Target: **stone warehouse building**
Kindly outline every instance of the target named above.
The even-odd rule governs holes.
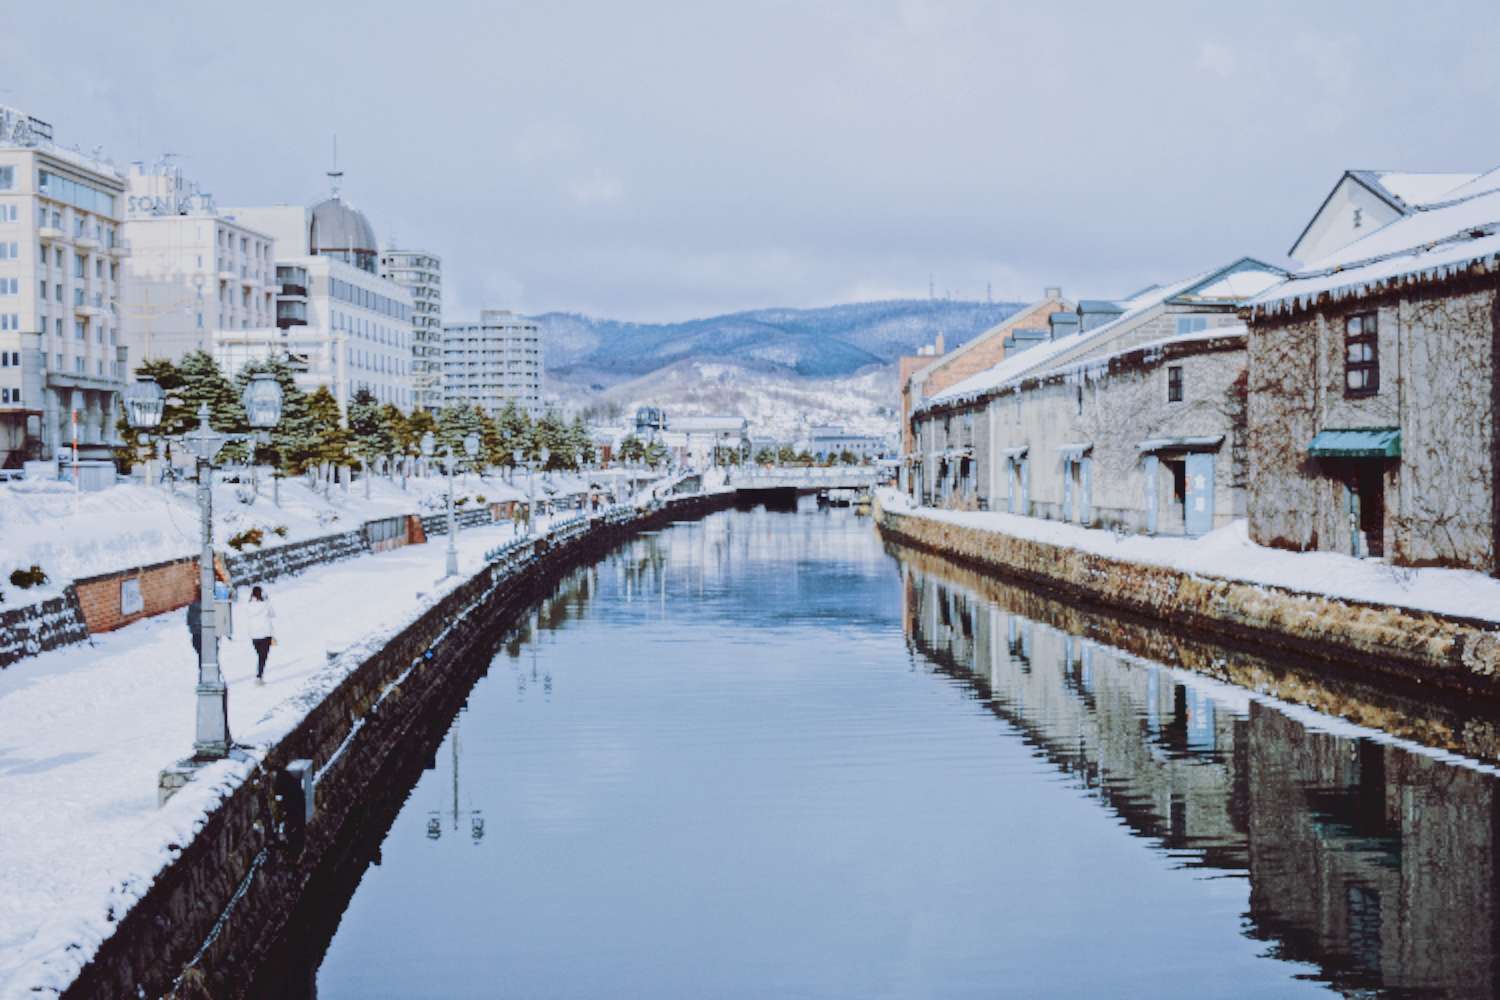
[[[1331,197],[1309,226],[1309,232],[1343,234],[1343,246],[1330,237],[1318,245],[1325,253],[1286,282],[1256,298],[1249,307],[1249,529],[1259,543],[1296,550],[1322,550],[1389,559],[1401,565],[1444,565],[1500,573],[1497,532],[1500,515],[1500,448],[1494,422],[1500,375],[1500,170],[1448,186],[1419,208],[1396,213],[1384,226],[1371,226],[1362,208]],[[1455,175],[1396,175],[1405,178],[1432,176],[1429,189],[1451,185]]]
[[[1285,279],[1286,271],[1247,257],[1228,265],[1167,286],[1150,288],[1118,303],[1085,300],[1074,311],[1051,314],[1047,339],[930,399],[912,419],[919,460],[912,469],[913,494],[926,504],[994,510],[1132,531],[1201,534],[1243,515],[1245,332],[1235,313],[1250,297]]]
[[[1001,322],[949,352],[943,353],[941,336],[932,348],[934,353],[901,358],[900,379],[902,402],[902,457],[909,460],[913,453],[910,420],[911,412],[926,399],[999,363],[1006,355],[1045,339],[1050,315],[1056,312],[1073,310],[1075,306],[1062,297],[1061,287],[1045,288],[1043,299],[1022,308]]]

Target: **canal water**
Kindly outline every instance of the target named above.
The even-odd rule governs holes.
[[[804,507],[801,511],[733,510],[643,536],[569,577],[511,633],[413,787],[403,790],[331,920],[299,924],[305,969],[267,971],[321,997],[889,997],[1098,996],[1491,995],[1496,982],[1497,783],[1484,766],[1384,737],[1088,638],[1090,613],[1009,599],[937,559],[885,547],[867,518]]]

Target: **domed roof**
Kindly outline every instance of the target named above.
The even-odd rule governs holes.
[[[372,226],[363,213],[344,202],[337,194],[312,207],[309,234],[309,249],[315,254],[345,251],[352,251],[373,254],[378,252],[377,240]]]

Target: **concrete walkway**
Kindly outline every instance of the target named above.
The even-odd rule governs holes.
[[[254,682],[254,651],[244,634],[220,645],[229,689],[231,738],[249,751],[206,768],[164,808],[157,808],[157,772],[192,752],[196,663],[182,611],[171,613],[0,670],[0,998],[45,996],[64,989],[113,928],[111,920],[138,899],[179,845],[189,840],[216,799],[253,771],[261,750],[277,741],[342,675],[351,661],[417,616],[422,607],[480,568],[485,550],[514,537],[509,523],[459,531],[460,578],[441,582],[447,539],[437,535],[427,543],[329,565],[266,587],[275,610],[278,644],[272,649],[264,685]],[[350,649],[343,662],[329,663],[326,649]]]

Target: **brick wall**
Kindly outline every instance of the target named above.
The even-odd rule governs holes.
[[[1004,340],[1017,328],[1047,328],[1049,316],[1054,312],[1070,308],[1070,304],[1060,300],[1043,300],[1019,311],[997,326],[990,329],[934,363],[923,375],[923,395],[929,397],[999,363],[1005,356]]]
[[[183,608],[197,596],[200,581],[197,557],[183,558],[77,580],[73,585],[84,620],[90,634],[111,631],[143,618]],[[122,595],[126,580],[135,580],[140,592],[141,609],[127,614],[122,607]],[[216,559],[216,574],[219,579],[227,579],[222,560]]]

